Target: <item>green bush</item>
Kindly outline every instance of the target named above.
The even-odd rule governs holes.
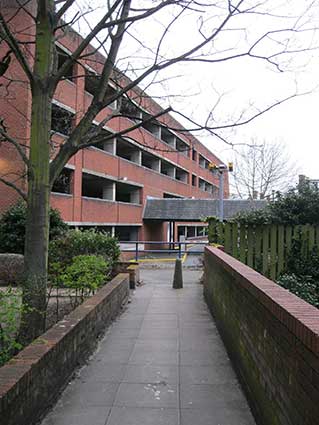
[[[319,288],[318,284],[312,278],[308,276],[297,276],[294,274],[283,274],[277,281],[278,284],[287,289],[299,297],[303,299],[307,302],[319,308]]]
[[[268,204],[264,209],[245,212],[240,213],[234,217],[234,221],[246,224],[287,224],[285,225],[319,224],[319,189],[315,186],[310,184],[306,181],[298,185],[297,189],[292,189],[284,194],[277,193],[276,199]]]
[[[117,240],[105,233],[92,230],[86,230],[82,231],[78,230],[70,230],[62,237],[51,241],[49,247],[49,263],[60,263],[63,267],[71,263],[73,258],[82,255],[98,255],[103,256],[111,268],[112,268],[115,262],[119,259],[120,253],[119,245]]]
[[[314,281],[319,282],[319,262],[318,247],[314,246],[313,250],[308,254],[303,252],[302,248],[302,244],[301,240],[297,239],[293,239],[292,246],[288,256],[287,261],[286,272],[289,274],[293,274],[299,277]]]
[[[277,283],[311,304],[319,308],[319,258],[317,246],[308,254],[302,251],[302,242],[298,239],[294,239],[292,245],[288,258],[285,272],[281,275],[277,281]]]
[[[21,292],[17,290],[14,291],[12,288],[7,288],[3,291],[0,291],[0,367],[11,358],[15,351],[21,349],[22,347],[16,340],[22,307],[21,302]]]
[[[26,203],[20,202],[9,209],[0,217],[0,252],[5,253],[16,253],[23,254],[24,250],[26,217]],[[68,227],[61,218],[60,214],[57,210],[50,208],[50,240],[62,236],[67,231]]]
[[[101,256],[87,255],[79,255],[81,256],[74,257],[71,264],[66,267],[64,272],[60,276],[62,284],[69,289],[75,290],[76,304],[80,297],[81,302],[88,296],[92,294],[108,280],[110,269],[108,262]]]

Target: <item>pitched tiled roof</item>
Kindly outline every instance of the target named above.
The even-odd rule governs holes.
[[[208,216],[218,216],[219,212],[219,200],[203,199],[147,199],[143,217],[144,220],[178,221],[199,221]],[[237,212],[264,208],[267,202],[263,200],[224,200],[224,215],[225,219],[233,217]]]

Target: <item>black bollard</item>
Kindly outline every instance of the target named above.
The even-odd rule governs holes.
[[[177,258],[175,263],[175,267],[173,283],[173,289],[179,289],[183,288],[182,266],[182,262],[180,258]]]

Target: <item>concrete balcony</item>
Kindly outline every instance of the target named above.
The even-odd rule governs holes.
[[[82,221],[86,223],[98,224],[107,223],[114,225],[118,223],[125,224],[127,223],[134,224],[142,222],[142,205],[129,204],[118,202],[114,202],[101,199],[97,199],[82,197]]]
[[[59,210],[64,221],[71,222],[73,221],[73,195],[71,194],[67,194],[51,193],[50,202],[51,207]]]

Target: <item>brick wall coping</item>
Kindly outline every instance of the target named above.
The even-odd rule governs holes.
[[[204,248],[214,257],[214,261],[218,262],[235,279],[236,283],[247,290],[260,302],[309,349],[318,356],[319,354],[319,310],[290,292],[236,259],[216,248],[211,247]]]
[[[7,363],[0,368],[0,424],[3,417],[6,424],[22,425],[35,423],[55,399],[61,389],[67,383],[75,368],[84,362],[96,346],[98,336],[119,312],[123,303],[127,301],[129,290],[129,274],[120,273],[93,296],[78,307],[47,331],[35,340]]]

